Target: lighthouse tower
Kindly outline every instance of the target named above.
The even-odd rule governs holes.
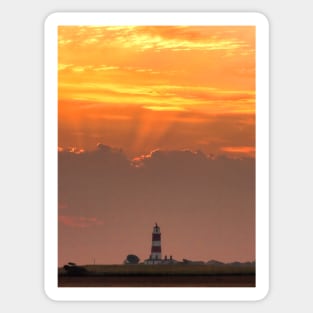
[[[159,227],[156,222],[154,228],[153,226],[152,239],[152,243],[150,259],[151,261],[152,259],[153,263],[157,263],[161,261],[162,260],[161,249],[161,238],[160,227]]]

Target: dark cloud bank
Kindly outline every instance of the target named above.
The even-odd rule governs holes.
[[[122,151],[100,144],[97,150],[77,154],[65,151],[59,152],[59,263],[66,263],[71,258],[81,263],[90,263],[95,256],[100,263],[121,263],[127,254],[132,253],[139,255],[141,259],[148,257],[150,248],[153,222],[158,222],[161,227],[163,254],[173,254],[176,259],[188,258],[206,261],[213,258],[223,261],[246,261],[255,259],[255,160],[251,158],[241,159],[232,159],[225,157],[208,157],[201,152],[183,151],[155,151],[149,155],[132,160],[127,159]]]

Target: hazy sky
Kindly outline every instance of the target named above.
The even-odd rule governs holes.
[[[155,221],[160,225],[162,234],[162,252],[179,260],[183,258],[198,260],[218,259],[222,261],[238,261],[255,260],[255,42],[255,27],[75,27],[64,26],[59,29],[59,266],[70,261],[82,263],[122,263],[128,253],[136,254],[143,260],[150,255],[152,227]]]

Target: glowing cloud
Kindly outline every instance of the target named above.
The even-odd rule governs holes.
[[[249,146],[237,146],[233,147],[222,147],[221,149],[222,151],[231,153],[240,154],[254,155],[255,153],[255,147]]]

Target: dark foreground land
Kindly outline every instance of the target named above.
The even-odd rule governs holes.
[[[59,270],[58,287],[255,287],[255,266],[233,266],[225,265],[221,266],[199,265],[93,265],[83,266],[85,271],[78,273],[70,273]]]

